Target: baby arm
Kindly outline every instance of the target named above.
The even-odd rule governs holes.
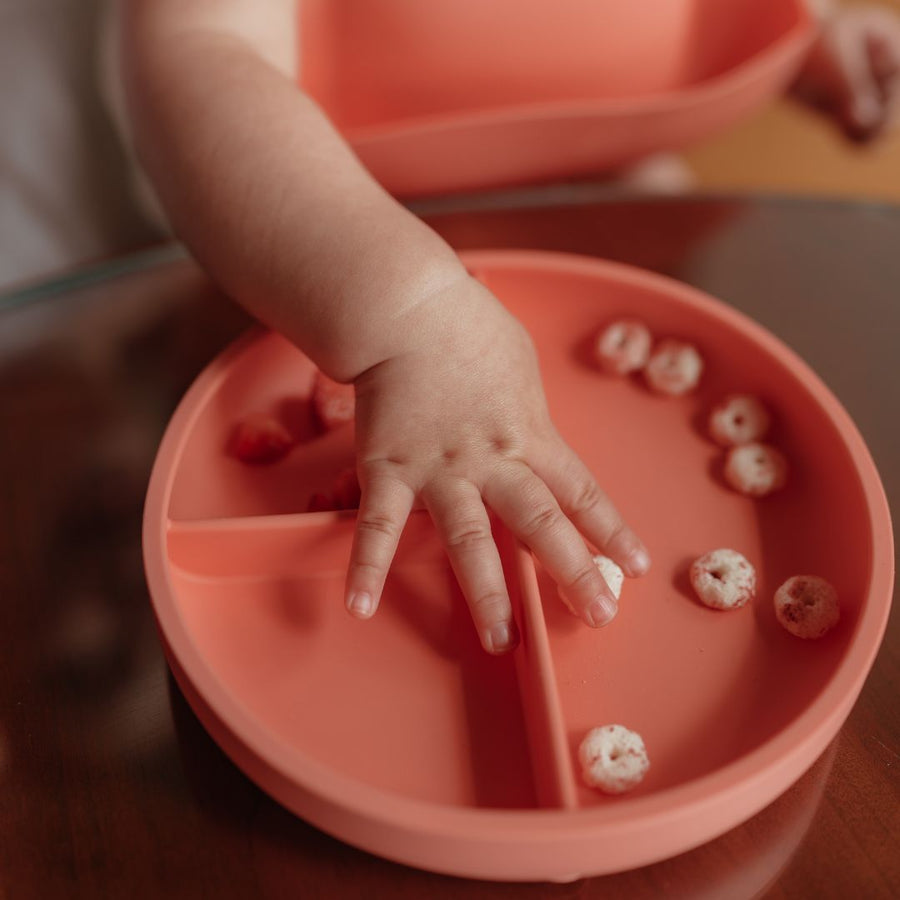
[[[550,422],[533,347],[523,328],[485,288],[469,277],[451,247],[374,183],[313,101],[295,87],[295,8],[289,0],[127,0],[123,22],[123,61],[136,147],[177,232],[216,281],[259,319],[291,339],[334,379],[354,382],[357,395],[357,461],[362,497],[347,580],[347,609],[364,619],[374,613],[401,531],[415,502],[425,505],[437,526],[485,649],[498,653],[514,645],[516,634],[498,553],[491,534],[486,504],[532,550],[590,626],[604,625],[615,612],[615,601],[593,563],[580,533],[634,576],[650,566],[645,549]]]

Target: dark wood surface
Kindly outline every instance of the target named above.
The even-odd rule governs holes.
[[[493,884],[436,876],[377,859],[326,836],[285,811],[247,780],[206,735],[170,678],[155,631],[141,565],[140,522],[144,491],[161,432],[184,390],[206,362],[248,323],[244,315],[215,293],[189,262],[155,254],[125,272],[111,267],[0,302],[0,898],[457,898],[877,898],[900,896],[900,627],[896,613],[862,694],[838,738],[800,782],[755,818],[702,848],[642,870],[563,885]],[[771,198],[643,201],[592,200],[585,188],[547,194],[493,200],[490,209],[423,207],[419,210],[458,247],[526,247],[568,250],[623,260],[680,277],[749,313],[789,343],[815,367],[853,415],[878,464],[893,510],[900,500],[900,208]]]

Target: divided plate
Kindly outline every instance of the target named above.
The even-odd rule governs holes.
[[[822,382],[792,351],[748,318],[676,281],[620,265],[568,255],[514,251],[467,253],[466,264],[523,322],[535,339],[553,419],[647,543],[655,562],[649,576],[625,583],[617,619],[605,629],[591,631],[565,610],[541,567],[499,527],[497,534],[523,643],[514,653],[497,659],[482,652],[435,532],[424,513],[412,514],[377,614],[370,622],[355,621],[343,608],[342,594],[355,514],[305,511],[310,495],[353,461],[352,427],[318,437],[307,402],[315,367],[296,348],[272,333],[254,333],[221,355],[195,382],[172,419],[154,467],[145,510],[144,548],[149,587],[170,666],[195,712],[226,753],[261,787],[309,822],[361,848],[405,863],[462,876],[512,880],[567,879],[624,870],[677,854],[721,834],[769,804],[810,766],[845,721],[872,663],[888,616],[893,580],[892,538],[886,501],[866,447],[848,416]],[[712,404],[729,391],[753,392],[767,403],[777,420],[770,440],[788,455],[792,474],[785,490],[759,502],[731,492],[721,478],[722,452],[704,436],[704,416]],[[590,363],[590,342],[603,322],[625,315],[644,319],[656,336],[679,336],[697,344],[707,363],[700,390],[678,400],[651,394],[639,379],[605,376]],[[638,790],[610,798],[581,785],[576,750],[588,728],[617,721],[643,734],[652,767]],[[759,595],[755,603],[735,612],[712,612],[694,600],[685,573],[692,558],[722,545],[740,550],[758,567]],[[820,641],[801,641],[781,630],[770,597],[783,579],[798,573],[822,574],[836,586],[843,606],[840,626]],[[244,465],[226,452],[230,433],[244,415],[263,409],[278,415],[300,440],[288,457],[269,466]]]

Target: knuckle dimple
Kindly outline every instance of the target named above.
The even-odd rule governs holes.
[[[521,441],[505,435],[497,434],[490,438],[489,447],[492,452],[500,456],[507,457],[513,457],[521,450]]]

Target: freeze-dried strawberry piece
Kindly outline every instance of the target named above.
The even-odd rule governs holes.
[[[274,462],[284,457],[294,444],[293,438],[283,424],[269,414],[256,413],[248,416],[236,426],[232,442],[233,455],[245,463],[265,464]]]
[[[329,511],[335,508],[333,498],[326,494],[321,492],[315,492],[310,498],[307,509],[308,512],[314,512]]]
[[[349,468],[340,473],[335,480],[333,491],[336,507],[340,509],[358,509],[361,498],[361,490],[355,469]]]
[[[344,470],[337,475],[328,492],[314,492],[310,498],[307,508],[307,512],[313,512],[358,509],[361,497],[361,491],[355,469],[351,467]]]

